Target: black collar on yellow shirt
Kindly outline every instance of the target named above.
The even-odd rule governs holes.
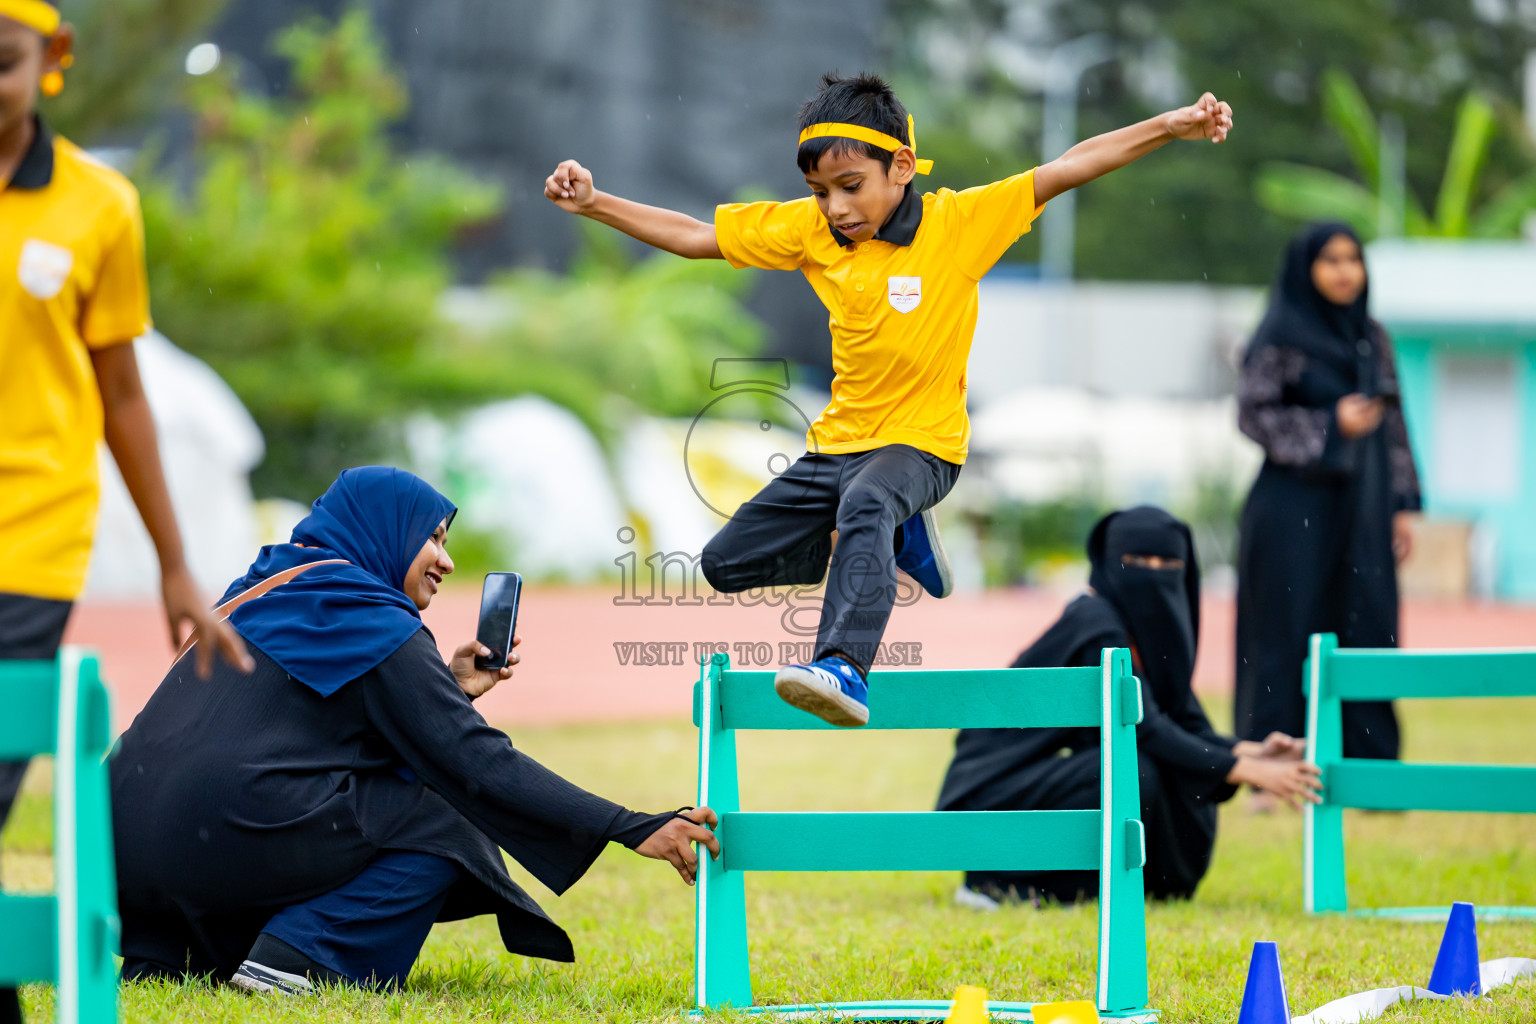
[[[874,239],[885,241],[902,246],[911,246],[923,216],[923,200],[910,182],[905,188],[904,196],[891,216],[875,235]],[[840,246],[850,246],[854,242],[829,223],[828,226],[836,243]]]
[[[33,141],[6,187],[33,190],[45,188],[51,183],[54,167],[54,151],[52,134],[38,117],[34,119],[35,132]]]

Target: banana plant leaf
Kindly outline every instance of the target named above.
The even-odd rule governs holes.
[[[1379,182],[1381,173],[1380,130],[1377,120],[1361,90],[1347,73],[1338,69],[1331,69],[1323,74],[1322,93],[1324,117],[1336,130],[1345,144],[1352,160],[1364,181],[1372,183]]]
[[[1467,234],[1480,171],[1487,157],[1494,128],[1494,111],[1491,102],[1480,93],[1473,91],[1464,97],[1459,108],[1435,211],[1437,233],[1446,237],[1463,237]]]
[[[1355,181],[1333,172],[1302,165],[1276,162],[1266,165],[1261,171],[1256,188],[1256,197],[1262,206],[1282,217],[1300,220],[1335,219],[1350,224],[1365,240],[1375,237],[1380,206],[1375,194]]]
[[[1479,209],[1470,222],[1467,232],[1470,237],[1485,238],[1509,238],[1520,236],[1526,218],[1536,212],[1536,170],[1507,184]]]

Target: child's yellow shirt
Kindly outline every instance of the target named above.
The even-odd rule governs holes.
[[[966,368],[977,317],[979,280],[1017,239],[1027,232],[1040,209],[1034,202],[1033,170],[989,185],[957,192],[947,189],[920,195],[912,188],[873,241],[853,244],[828,224],[814,199],[719,205],[715,218],[717,245],[732,266],[802,271],[829,312],[834,375],[831,402],[811,426],[807,436],[808,451],[837,454],[859,452],[904,443],[955,464],[966,461],[970,429],[966,409]]]
[[[0,190],[0,592],[72,601],[84,587],[98,508],[97,446],[103,435],[103,408],[91,358],[92,350],[131,341],[150,329],[143,235],[137,193],[126,179],[64,140],[51,137],[39,123],[37,138],[7,186]]]

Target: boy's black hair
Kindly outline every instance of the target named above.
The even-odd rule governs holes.
[[[822,76],[819,93],[800,108],[798,119],[798,132],[819,123],[847,123],[869,128],[891,136],[908,145],[907,112],[887,82],[876,75],[863,73],[848,78],[830,71]],[[879,161],[884,169],[889,170],[895,153],[866,142],[839,137],[823,137],[809,140],[799,147],[796,161],[803,174],[815,169],[822,157],[830,153],[853,153]]]

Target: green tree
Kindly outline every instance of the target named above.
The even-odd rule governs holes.
[[[292,93],[276,99],[244,92],[230,67],[190,84],[196,141],[185,163],[171,166],[145,159],[138,176],[145,213],[156,322],[175,341],[211,363],[246,403],[266,436],[269,456],[252,477],[257,494],[308,499],[347,465],[399,457],[403,422],[414,410],[449,415],[475,405],[528,392],[543,395],[577,413],[611,452],[622,418],[613,409],[696,415],[714,356],[757,352],[764,332],[738,301],[749,280],[720,263],[690,262],[664,253],[632,263],[609,228],[589,233],[583,256],[566,276],[521,269],[497,277],[480,306],[494,309],[490,321],[470,326],[444,319],[441,300],[452,279],[451,248],[458,231],[498,210],[499,193],[435,156],[395,152],[388,129],[404,113],[406,97],[366,13],[356,9],[333,24],[306,22],[280,34],[275,48],[292,63]]]
[[[47,101],[44,112],[52,124],[69,137],[86,145],[125,138],[170,105],[188,48],[226,6],[227,0],[67,0],[62,9],[77,31],[77,62],[66,76],[67,88],[59,98]]]
[[[485,345],[515,370],[518,389],[541,394],[577,412],[607,446],[623,418],[611,416],[610,401],[617,396],[621,405],[668,417],[697,416],[710,393],[713,361],[718,357],[751,355],[762,349],[765,329],[741,304],[753,282],[722,261],[691,261],[667,254],[652,254],[635,262],[617,231],[582,220],[582,251],[565,276],[530,268],[511,271],[492,280],[491,290],[505,305],[505,315],[480,340],[468,339],[465,346]],[[449,364],[468,369],[484,361],[466,352]]]
[[[1333,70],[1324,77],[1325,117],[1346,145],[1360,181],[1322,168],[1278,162],[1265,168],[1257,184],[1258,201],[1274,213],[1297,220],[1332,218],[1347,221],[1367,238],[1382,234],[1446,237],[1518,237],[1525,216],[1536,207],[1536,169],[1515,178],[1479,206],[1480,181],[1497,128],[1495,103],[1479,91],[1469,91],[1460,102],[1432,217],[1406,184],[1394,185],[1378,121],[1356,83],[1343,71]]]
[[[405,92],[390,70],[367,14],[357,9],[330,26],[310,21],[282,32],[275,49],[293,63],[293,94],[277,99],[241,92],[232,73],[221,71],[191,85],[197,137],[191,158],[192,188],[179,189],[175,175],[146,164],[140,173],[156,321],[168,335],[220,371],[252,411],[267,438],[269,455],[252,479],[258,493],[303,497],[318,493],[340,467],[380,457],[389,447],[388,421],[404,408],[433,401],[416,388],[412,375],[441,329],[435,304],[451,273],[447,249],[457,230],[497,209],[498,193],[436,158],[396,156],[386,130],[405,108]]]

